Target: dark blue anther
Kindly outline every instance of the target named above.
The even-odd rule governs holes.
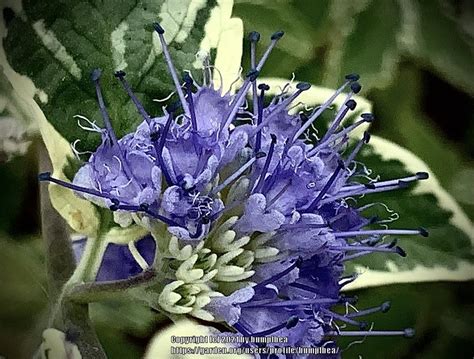
[[[296,85],[296,88],[299,90],[304,91],[308,90],[311,86],[312,85],[306,82],[301,82]]]
[[[348,100],[345,104],[350,110],[354,110],[355,109],[357,104],[356,101],[351,99],[352,100]]]
[[[375,119],[374,118],[373,114],[369,113],[365,113],[361,114],[362,119],[366,121],[367,122],[371,122]]]
[[[39,181],[49,181],[51,178],[51,172],[42,172],[44,173],[40,173],[38,176]]]
[[[418,229],[420,233],[420,235],[424,237],[428,237],[429,236],[429,232],[424,228],[423,227],[419,227]]]
[[[249,41],[254,42],[258,42],[260,39],[260,33],[256,32],[257,31],[253,31],[249,33],[248,37]]]
[[[351,83],[350,87],[353,93],[354,92],[356,94],[360,92],[361,88],[361,86],[358,82],[354,81],[356,82]]]
[[[416,175],[418,180],[424,180],[429,178],[429,174],[426,172],[417,172]]]
[[[156,32],[160,34],[164,34],[165,31],[164,30],[161,25],[157,22],[153,23],[153,26]]]
[[[359,80],[360,76],[359,75],[355,73],[350,73],[352,74],[347,74],[345,77],[345,79],[351,81],[355,81]]]
[[[284,32],[282,31],[278,31],[274,33],[271,36],[271,40],[277,40],[281,39],[284,35]]]

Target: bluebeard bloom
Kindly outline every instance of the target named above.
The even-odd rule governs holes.
[[[286,87],[267,104],[268,85],[257,82],[259,73],[283,32],[276,32],[261,59],[256,61],[255,46],[260,36],[255,31],[250,34],[252,67],[236,94],[224,93],[207,80],[201,86],[187,73],[180,80],[169,54],[161,26],[155,24],[169,71],[176,87],[179,104],[166,107],[162,117],[154,117],[148,114],[133,92],[122,70],[115,74],[144,120],[134,132],[117,140],[103,99],[100,84],[100,70],[95,70],[92,75],[105,128],[93,127],[102,136],[102,143],[77,173],[71,183],[54,178],[48,173],[41,174],[40,178],[69,188],[80,196],[114,212],[114,221],[122,227],[143,226],[151,233],[131,245],[108,244],[96,277],[97,281],[126,279],[148,268],[157,272],[162,280],[149,286],[148,291],[156,294],[148,304],[169,315],[189,315],[203,320],[223,323],[228,330],[243,336],[276,336],[289,338],[285,346],[320,347],[334,348],[334,337],[345,336],[396,335],[413,336],[413,330],[375,331],[359,318],[378,311],[386,312],[390,303],[353,312],[355,298],[342,295],[340,289],[358,276],[344,276],[345,262],[378,252],[406,256],[396,242],[384,243],[387,235],[428,235],[425,229],[385,229],[376,218],[365,218],[362,213],[365,207],[350,206],[346,198],[398,189],[428,176],[420,172],[408,177],[384,181],[358,182],[360,172],[354,158],[371,137],[366,133],[352,146],[349,135],[355,128],[373,121],[373,114],[363,113],[350,125],[348,118],[357,105],[353,98],[361,89],[356,73],[347,75],[341,87],[323,104],[310,112],[289,113],[290,105],[311,85],[300,82],[293,93]],[[337,96],[345,92],[347,97],[323,136],[311,142],[307,135],[312,125],[333,103]],[[78,259],[86,238],[75,242]],[[261,344],[251,343],[246,346],[282,346],[274,343]]]

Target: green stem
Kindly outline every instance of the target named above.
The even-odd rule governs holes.
[[[95,358],[102,359],[106,357],[89,318],[89,309],[88,304],[79,304],[68,301],[65,294],[73,282],[82,281],[86,265],[75,268],[75,262],[69,233],[66,223],[53,207],[50,201],[48,190],[46,186],[41,186],[41,208],[42,234],[45,245],[45,249],[50,298],[52,310],[48,327],[53,327],[65,332],[72,331],[79,334],[78,338],[75,342],[83,358]],[[41,171],[51,171],[51,164],[45,147],[41,144],[38,152]]]

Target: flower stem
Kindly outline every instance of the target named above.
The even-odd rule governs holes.
[[[105,354],[89,319],[88,304],[79,304],[68,301],[64,293],[70,283],[82,277],[79,268],[75,268],[75,262],[69,232],[65,222],[53,207],[50,201],[48,189],[41,185],[41,210],[42,232],[45,248],[50,304],[52,308],[50,320],[47,326],[56,328],[64,332],[71,330],[79,334],[76,344],[83,358],[106,358]],[[41,170],[49,170],[51,166],[45,146],[41,144],[38,152]]]

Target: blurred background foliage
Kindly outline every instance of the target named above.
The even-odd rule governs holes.
[[[344,73],[359,72],[363,86],[363,95],[373,102],[377,120],[372,131],[413,151],[429,165],[442,184],[458,201],[470,217],[474,219],[474,123],[473,119],[474,69],[473,43],[474,33],[474,2],[449,0],[235,0],[234,15],[243,19],[245,31],[258,30],[265,39],[277,29],[285,29],[286,35],[264,69],[262,76],[290,78],[294,72],[295,79],[329,87],[336,87]],[[9,154],[7,146],[0,147],[0,187],[2,192],[0,222],[0,355],[10,358],[28,357],[37,345],[46,316],[47,288],[42,244],[40,240],[36,143],[39,139],[34,139],[26,156],[16,152]],[[474,283],[450,283],[446,282],[389,286],[362,290],[358,293],[362,307],[392,299],[393,307],[389,313],[375,315],[376,329],[415,327],[418,336],[411,340],[400,338],[368,338],[363,345],[355,343],[347,349],[345,358],[470,358],[474,355],[473,304]],[[140,358],[146,344],[157,328],[158,316],[148,309],[119,299],[115,302],[94,305],[92,312],[99,336],[111,358]],[[4,103],[8,96],[2,86],[0,113],[0,122],[16,113]],[[3,129],[0,134],[1,143],[18,138]],[[345,348],[352,341],[343,341],[340,347]],[[246,51],[243,59],[249,59]]]

